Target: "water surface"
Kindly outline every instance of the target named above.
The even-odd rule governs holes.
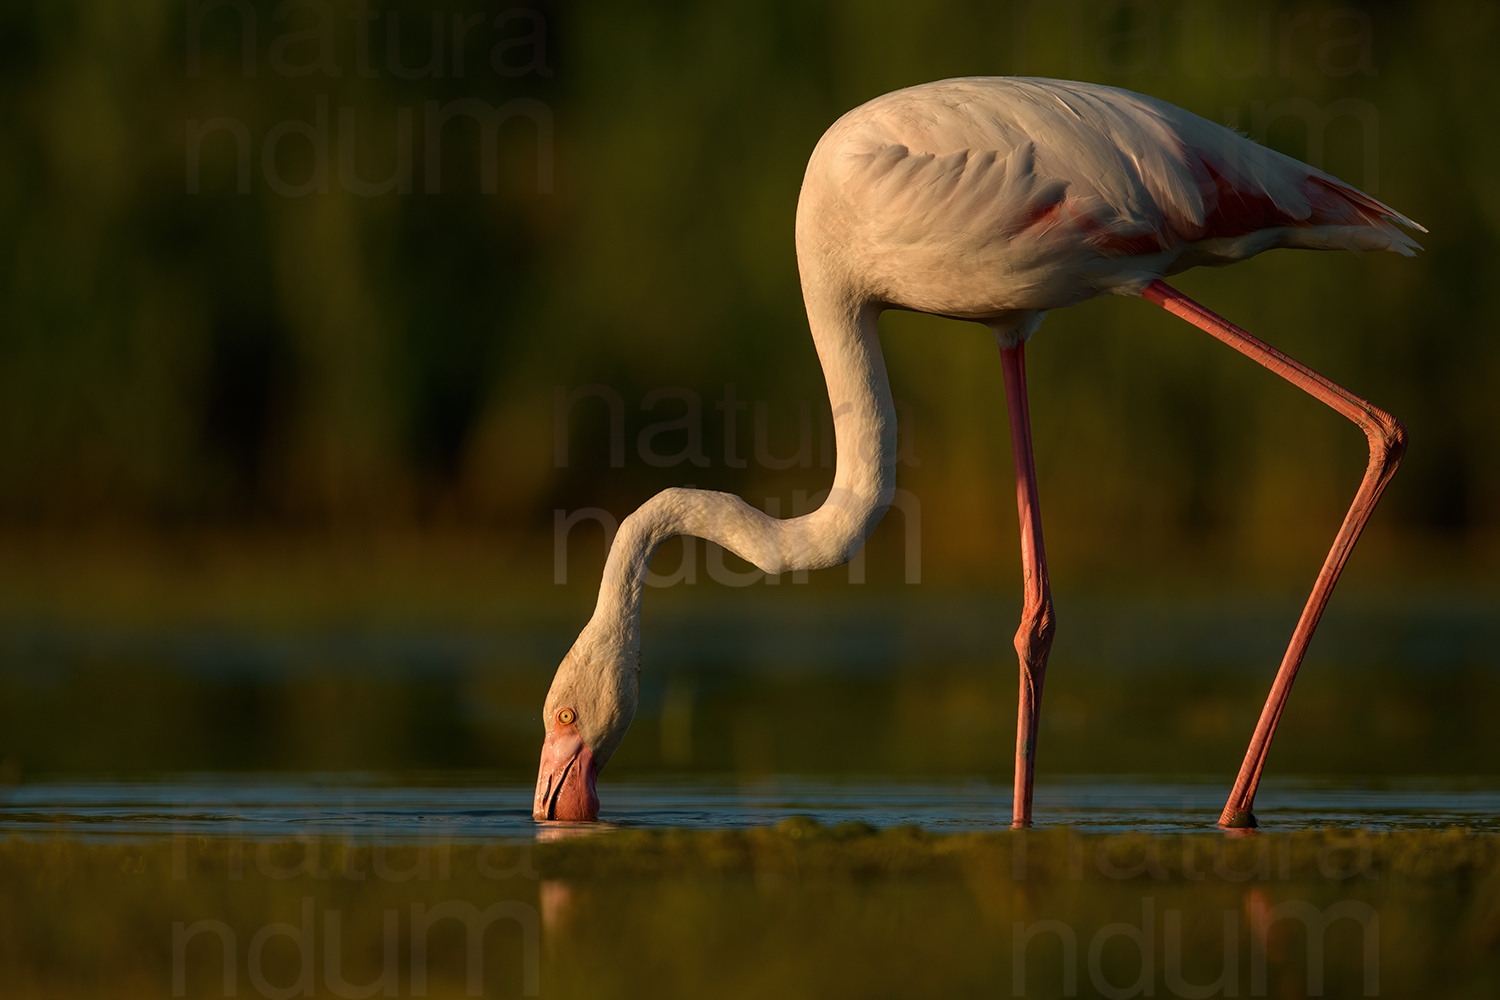
[[[530,841],[541,828],[530,819],[531,786],[510,780],[482,781],[471,775],[439,775],[398,783],[376,775],[342,773],[288,776],[191,775],[147,781],[94,780],[28,783],[0,792],[0,835],[66,835],[90,839],[133,840],[183,834],[264,839],[311,835],[401,841],[424,839]],[[730,779],[604,782],[602,819],[618,827],[737,828],[772,824],[791,816],[808,816],[826,825],[855,821],[878,827],[916,825],[935,833],[1005,829],[1010,823],[1009,787],[980,781],[946,783],[865,779],[831,781],[802,777],[779,777],[749,784]],[[1265,783],[1256,810],[1267,829],[1289,830],[1329,826],[1385,830],[1460,827],[1500,831],[1500,782],[1441,779],[1359,783],[1341,779],[1279,779]],[[1038,826],[1065,826],[1092,833],[1137,831],[1172,833],[1211,832],[1227,791],[1223,780],[1078,777],[1037,786],[1035,801]]]

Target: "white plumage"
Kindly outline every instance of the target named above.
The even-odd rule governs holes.
[[[1421,229],[1410,220],[1336,178],[1178,107],[1137,93],[1093,84],[1020,78],[974,78],[943,81],[889,93],[849,112],[829,129],[811,156],[798,215],[799,245],[818,255],[845,255],[871,294],[890,305],[959,318],[1006,323],[1014,314],[1063,307],[1102,293],[1137,294],[1147,282],[1198,265],[1228,264],[1275,247],[1395,251],[1409,256],[1417,245],[1390,222]]]

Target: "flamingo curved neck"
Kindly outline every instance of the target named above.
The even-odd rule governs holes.
[[[804,275],[803,283],[809,322],[825,379],[833,415],[836,449],[835,477],[827,499],[812,513],[787,519],[773,518],[730,493],[673,487],[655,495],[622,522],[608,555],[596,608],[588,629],[622,647],[622,666],[638,667],[640,614],[646,574],[652,556],[660,545],[676,535],[692,535],[719,544],[769,574],[842,565],[855,555],[888,509],[894,494],[897,446],[895,413],[878,334],[878,306],[839,286],[829,287]]]

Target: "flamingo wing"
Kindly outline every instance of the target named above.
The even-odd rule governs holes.
[[[1128,91],[1091,84],[1017,78],[974,78],[948,81],[895,92],[853,111],[829,135],[840,146],[831,177],[852,213],[868,221],[868,233],[900,246],[950,240],[961,235],[982,245],[1026,235],[1030,253],[1046,260],[1069,247],[1107,257],[1167,255],[1182,258],[1170,270],[1202,263],[1228,263],[1277,246],[1364,250],[1387,249],[1410,256],[1418,246],[1394,224],[1425,231],[1404,215],[1332,176],[1173,105]]]

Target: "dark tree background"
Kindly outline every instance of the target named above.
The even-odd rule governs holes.
[[[1369,573],[1484,576],[1493,565],[1500,496],[1495,411],[1496,133],[1480,110],[1496,104],[1496,12],[1489,4],[1058,2],[554,4],[501,10],[476,4],[51,0],[5,4],[0,24],[0,533],[13,540],[10,575],[28,576],[74,550],[73,573],[111,548],[213,536],[218,560],[255,560],[278,539],[372,547],[398,537],[488,547],[523,587],[550,580],[555,511],[599,506],[618,518],[659,487],[692,482],[790,506],[828,483],[816,437],[826,404],[801,309],[790,230],[802,167],[820,132],[847,108],[891,88],[949,75],[1026,73],[1097,80],[1162,96],[1366,187],[1430,227],[1419,258],[1279,252],[1231,270],[1182,277],[1188,292],[1407,420],[1414,444],[1361,557]],[[1176,565],[1303,581],[1346,505],[1364,459],[1357,431],[1251,365],[1139,302],[1105,301],[1051,317],[1031,352],[1043,495],[1058,572],[1099,580]],[[991,581],[1015,548],[999,369],[982,328],[895,314],[885,320],[890,368],[911,425],[903,485],[920,499],[926,578]],[[568,409],[562,467],[556,394],[596,383],[618,394],[623,432],[609,425],[605,393]]]

